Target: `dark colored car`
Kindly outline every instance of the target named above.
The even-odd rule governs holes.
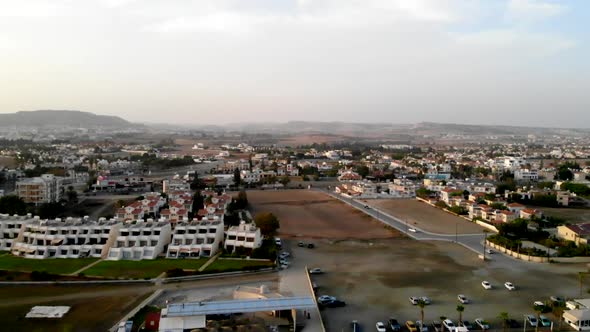
[[[397,320],[393,318],[390,318],[388,321],[388,325],[392,331],[399,331],[401,330],[401,326]]]
[[[331,301],[325,304],[324,305],[324,306],[330,308],[343,307],[347,304],[343,301],[339,300],[333,300],[335,301]]]
[[[307,248],[312,249],[316,246],[312,243],[309,243],[307,246]]]
[[[464,321],[460,322],[460,326],[462,326],[470,330],[474,329],[473,328],[473,325],[468,321],[466,320],[462,320]]]

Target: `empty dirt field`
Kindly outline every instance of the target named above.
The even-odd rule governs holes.
[[[280,221],[279,235],[283,237],[294,237],[336,239],[375,239],[396,237],[401,235],[396,231],[386,228],[383,224],[369,216],[323,193],[305,190],[272,191],[248,191],[248,198],[253,214],[264,212],[270,212],[276,215]]]
[[[364,200],[365,203],[384,212],[407,222],[409,225],[414,226],[429,232],[444,234],[455,234],[456,229],[459,234],[483,233],[484,228],[474,223],[440,210],[425,203],[411,199],[381,199],[377,200]]]

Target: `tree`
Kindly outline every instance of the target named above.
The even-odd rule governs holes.
[[[192,209],[193,215],[197,213],[199,210],[204,208],[204,199],[200,191],[196,191],[194,195],[193,196]]]
[[[258,213],[254,219],[256,225],[260,230],[262,235],[267,237],[275,235],[280,226],[278,218],[273,214],[268,212],[266,213]]]
[[[25,202],[19,197],[15,195],[9,195],[0,198],[0,213],[3,213],[11,215],[17,214],[22,215],[26,214],[27,206]]]
[[[360,166],[356,168],[356,170],[357,173],[364,178],[369,175],[370,170],[369,169],[367,166],[363,165]]]
[[[290,181],[290,180],[289,176],[285,176],[287,175],[283,176],[282,176],[279,181],[282,184],[286,187]]]
[[[417,303],[417,304],[420,309],[421,319],[420,324],[419,331],[422,332],[423,328],[424,320],[424,308],[426,304],[424,300],[423,299],[419,299]]]
[[[465,308],[463,305],[457,305],[456,309],[459,314],[459,323],[463,322],[462,321],[462,313],[464,312]]]
[[[498,317],[502,322],[502,326],[503,332],[505,332],[507,327],[507,322],[509,318],[509,316],[507,312],[501,312],[498,316]]]
[[[125,201],[123,200],[119,200],[115,202],[115,208],[119,209],[124,207],[125,205]]]
[[[233,178],[234,184],[236,187],[240,185],[241,183],[241,179],[240,170],[237,168],[234,169]]]
[[[238,194],[237,198],[235,202],[235,207],[238,209],[246,209],[248,206],[249,205],[247,195],[245,191],[243,190],[241,190]]]
[[[41,219],[52,219],[58,217],[58,216],[63,210],[63,206],[59,203],[44,203],[39,206],[38,213]]]
[[[195,172],[193,179],[192,183],[191,181],[190,189],[193,190],[200,190],[205,189],[205,185],[204,183],[199,177],[197,172]]]

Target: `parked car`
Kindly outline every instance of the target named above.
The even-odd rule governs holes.
[[[470,330],[474,329],[473,328],[473,325],[471,324],[472,323],[466,320],[464,320],[460,322],[459,325],[464,327]]]
[[[312,268],[314,269],[310,269],[309,272],[311,274],[321,274],[324,272],[319,268]]]
[[[419,331],[421,326],[421,332],[428,332],[428,327],[426,323],[422,323],[421,320],[417,320],[415,323]]]
[[[431,299],[429,297],[423,296],[419,298],[424,302],[424,304],[428,305],[431,304]]]
[[[288,269],[290,265],[286,264],[281,264],[278,266],[282,269]]]
[[[544,305],[546,304],[541,301],[534,301],[533,305],[536,306],[542,306],[540,307],[546,306]]]
[[[448,319],[444,319],[442,323],[446,330],[447,329],[449,331],[453,331],[455,327],[455,326],[452,320]]]
[[[540,315],[539,318],[539,322],[543,327],[547,327],[551,326],[551,322],[546,316],[542,315]]]
[[[490,282],[483,280],[485,281],[481,281],[483,282],[481,283],[484,289],[488,290],[492,289],[492,286]]]
[[[307,248],[311,249],[315,248],[315,245],[313,243],[309,243],[308,245],[307,243]]]
[[[486,249],[486,253],[489,254],[493,254],[494,252],[494,251],[490,249]]]
[[[409,300],[412,305],[417,305],[420,299],[421,298],[417,297],[412,296],[408,298],[410,299]]]
[[[360,332],[360,326],[358,322],[359,321],[353,320],[351,323],[352,332]]]
[[[409,320],[405,322],[405,324],[409,332],[418,332],[418,330],[414,322]]]
[[[526,320],[532,328],[537,326],[537,320],[535,316],[530,314],[526,316]]]
[[[477,318],[476,317],[475,322],[482,330],[486,330],[490,329],[490,327],[489,323],[482,318]]]
[[[459,294],[457,297],[458,301],[463,304],[468,304],[470,302],[468,298],[464,295],[463,294]]]
[[[281,239],[277,237],[276,239],[275,237],[275,244],[280,247],[282,246],[282,241]]]
[[[507,289],[512,291],[513,290],[517,289],[516,288],[516,286],[510,282],[505,282],[504,284]]]
[[[389,328],[393,331],[401,331],[401,326],[398,321],[394,318],[390,318],[388,321]]]
[[[282,258],[286,258],[290,257],[290,253],[285,251],[284,251],[280,253],[279,257]]]
[[[510,327],[511,328],[519,328],[520,326],[519,322],[517,320],[513,319],[510,319],[506,320],[506,326]]]
[[[431,325],[434,332],[442,332],[442,323],[441,325],[440,321],[433,321]]]
[[[417,233],[417,230],[414,228],[409,228],[408,231],[410,232]]]
[[[386,332],[386,328],[384,323],[382,322],[377,322],[376,324],[376,328],[377,332]]]
[[[550,296],[550,301],[551,299],[552,303],[560,305],[561,304],[565,303],[565,299],[563,297],[557,296]]]

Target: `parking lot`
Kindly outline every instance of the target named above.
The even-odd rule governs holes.
[[[346,306],[341,308],[326,308],[321,311],[328,331],[349,331],[351,320],[358,320],[365,331],[374,331],[376,321],[386,322],[389,317],[394,317],[403,325],[405,321],[420,319],[420,308],[409,303],[409,296],[428,296],[433,303],[425,307],[425,321],[429,324],[443,315],[456,322],[459,315],[456,309],[458,303],[457,294],[465,294],[472,302],[464,305],[463,319],[473,322],[475,318],[481,317],[491,323],[491,329],[502,330],[498,315],[504,311],[522,324],[523,314],[534,314],[533,301],[546,300],[552,295],[571,297],[579,295],[579,283],[575,266],[557,267],[518,262],[518,267],[496,265],[493,261],[485,263],[477,259],[476,255],[453,243],[428,243],[398,238],[395,239],[330,241],[326,240],[313,240],[315,249],[299,248],[294,240],[287,244],[292,254],[292,260],[298,263],[291,268],[299,268],[304,265],[311,268],[320,267],[325,273],[313,276],[313,280],[319,287],[317,295],[330,295],[346,302]],[[514,291],[508,291],[503,284],[510,280],[518,288]],[[487,279],[494,287],[490,290],[485,290],[480,283]],[[551,320],[557,321],[552,314],[547,314]]]

